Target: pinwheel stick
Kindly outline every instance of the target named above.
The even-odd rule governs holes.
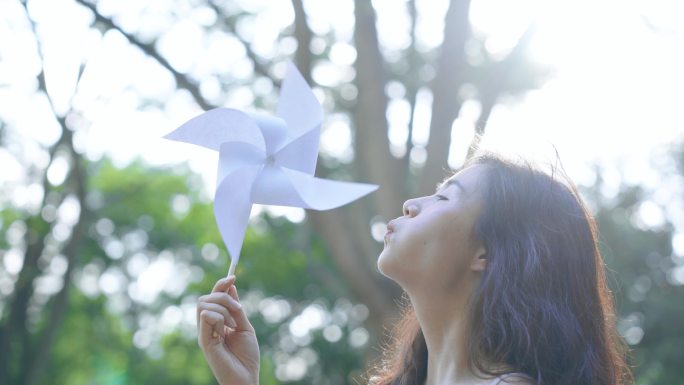
[[[233,259],[231,259],[231,263],[228,272],[227,277],[229,277],[232,275],[234,275],[236,266],[237,264],[237,260]]]

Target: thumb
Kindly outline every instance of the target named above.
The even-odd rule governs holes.
[[[229,287],[228,293],[237,303],[240,307],[233,307],[229,308],[229,312],[234,319],[236,324],[235,331],[248,331],[254,333],[255,331],[248,318],[243,308],[239,302],[239,298],[237,292],[236,287],[233,285]]]

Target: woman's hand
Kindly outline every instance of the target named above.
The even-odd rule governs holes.
[[[258,344],[253,326],[249,322],[240,303],[234,283],[235,275],[219,280],[215,285],[211,294],[200,297],[197,307],[198,342],[211,369],[220,385],[257,385],[259,381],[259,363],[260,357]]]

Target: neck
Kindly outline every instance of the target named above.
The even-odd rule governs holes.
[[[467,298],[456,298],[452,295],[443,301],[438,300],[433,293],[425,298],[410,295],[413,306],[427,345],[428,353],[428,365],[425,385],[438,385],[473,384],[479,381],[468,368],[468,360],[465,343],[467,304]]]

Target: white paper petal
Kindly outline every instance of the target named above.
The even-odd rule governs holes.
[[[262,170],[254,183],[252,191],[252,202],[260,204],[297,207],[308,208],[308,205],[303,200],[287,174],[283,172],[282,168],[271,165],[267,165]]]
[[[276,153],[274,154],[274,158],[276,165],[293,169],[306,173],[310,175],[314,175],[317,161],[320,138],[320,125],[286,145]]]
[[[362,197],[376,190],[379,186],[371,184],[343,182],[319,178],[294,170],[283,168],[282,170],[287,174],[296,190],[308,207],[317,210],[326,210],[335,208],[344,205]]]
[[[305,173],[295,170],[279,167],[265,167],[256,180],[252,191],[253,203],[299,207],[320,210],[326,210],[335,208],[351,202],[377,189],[377,185],[343,182],[317,178]]]
[[[247,166],[239,169],[226,176],[217,188],[215,195],[214,210],[215,218],[220,232],[234,265],[239,259],[245,233],[252,205],[251,200],[251,190],[253,182],[261,169],[261,166]]]
[[[286,123],[282,118],[256,114],[249,114],[253,119],[261,131],[266,144],[266,153],[269,155],[275,152],[284,145],[287,138],[288,128]]]
[[[206,112],[188,121],[175,130],[165,136],[167,139],[190,143],[218,151],[221,144],[225,142],[234,141],[239,141],[251,144],[259,148],[265,149],[265,141],[260,129],[250,116],[238,110],[223,108],[218,108]]]
[[[323,111],[321,106],[306,81],[294,65],[293,63],[289,62],[286,76],[282,84],[278,103],[277,114],[280,118],[284,119],[288,127],[288,142],[297,138],[318,126],[323,122]]]
[[[220,145],[220,151],[217,184],[217,188],[227,176],[236,170],[246,166],[263,166],[266,160],[266,154],[262,149],[250,144],[242,142],[227,142]]]

